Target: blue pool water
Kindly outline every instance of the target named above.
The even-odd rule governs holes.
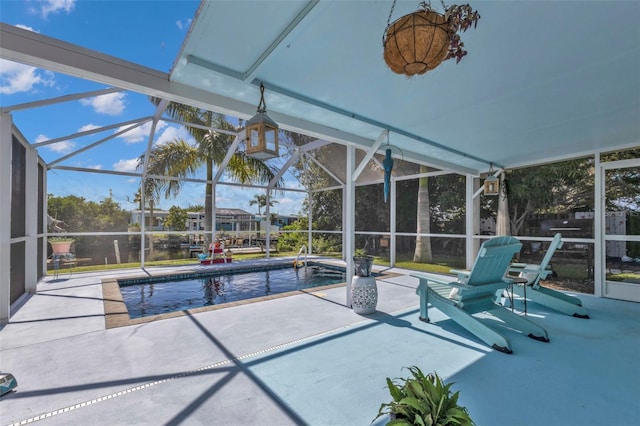
[[[343,271],[316,266],[296,269],[290,267],[254,272],[217,275],[172,281],[164,281],[136,284],[120,284],[120,291],[132,319],[188,309],[221,304],[234,301],[250,299],[269,295],[345,282],[345,275]]]

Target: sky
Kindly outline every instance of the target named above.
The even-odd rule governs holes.
[[[0,0],[0,21],[161,71],[169,74],[199,6],[199,1],[141,0],[137,1],[83,0]],[[91,98],[12,112],[13,122],[30,143],[41,143],[83,131],[153,115],[155,108],[146,96],[129,92],[118,92]],[[63,158],[59,165],[105,170],[135,171],[137,159],[147,148],[150,123],[146,124],[109,141],[65,159],[65,156],[122,130],[125,126],[79,138],[68,139],[38,147],[38,153],[48,163]],[[4,107],[107,88],[101,84],[0,59],[0,106]],[[126,210],[136,209],[132,201],[140,183],[139,178],[53,170],[48,173],[48,193],[57,196],[75,195],[93,201],[100,201],[110,196]],[[248,204],[256,195],[265,193],[258,190],[219,185],[216,194],[216,205],[221,208],[238,208],[254,213],[258,212],[257,206]],[[178,197],[161,201],[159,208],[167,209],[173,205],[186,206],[204,204],[204,185],[186,184]],[[275,194],[275,204],[270,211],[284,215],[299,214],[305,194],[287,191]],[[176,138],[192,140],[185,127],[161,121],[156,130],[154,144],[161,144]],[[285,175],[285,186],[301,188],[300,183]]]

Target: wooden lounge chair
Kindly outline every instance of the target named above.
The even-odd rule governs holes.
[[[545,342],[549,341],[547,333],[544,329],[536,324],[496,303],[496,293],[505,288],[512,280],[505,276],[514,255],[520,251],[522,244],[514,237],[495,237],[483,243],[471,271],[451,270],[458,275],[457,281],[450,281],[419,273],[414,273],[410,275],[421,279],[416,292],[420,297],[420,319],[429,323],[428,312],[428,303],[438,309],[486,343],[501,352],[512,353],[511,347],[507,339],[488,325],[494,322],[494,319],[475,315],[481,313],[487,314],[500,320],[509,327],[519,330],[531,338]]]
[[[553,272],[550,266],[550,261],[556,249],[561,248],[562,244],[561,234],[557,233],[554,237],[545,255],[540,264],[513,263],[508,272],[517,274],[521,277],[527,279],[527,283],[523,285],[513,285],[513,292],[531,301],[548,307],[575,317],[589,319],[588,311],[583,307],[580,299],[566,294],[540,285],[541,280],[545,279]]]

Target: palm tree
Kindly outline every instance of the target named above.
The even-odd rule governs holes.
[[[249,201],[249,205],[252,206],[257,204],[259,209],[258,215],[261,215],[261,208],[267,206],[267,198],[266,194],[256,194],[253,200]],[[258,219],[256,222],[256,227],[258,238],[260,235],[260,222]],[[273,200],[269,200],[268,206],[272,208],[274,204],[279,202]]]
[[[145,196],[145,203],[149,208],[149,222],[153,232],[154,220],[154,208],[159,199],[156,187],[150,179],[146,179],[144,184]],[[144,215],[145,209],[142,201],[141,190],[140,187],[135,193],[133,201],[139,203],[139,208],[141,216],[141,226],[146,223],[145,214]],[[153,235],[149,235],[149,256],[152,257],[154,252]]]
[[[421,177],[419,180],[419,185],[417,203],[417,227],[416,231],[418,234],[423,233],[430,233],[430,210],[428,184],[428,177]],[[427,263],[432,262],[432,253],[430,241],[430,237],[418,235],[416,239],[416,246],[413,261],[419,263]],[[427,171],[427,167],[420,165],[420,173],[424,173]]]
[[[266,194],[256,194],[253,200],[249,201],[249,205],[252,206],[257,204],[258,206],[258,210],[259,210],[258,214],[261,215],[261,208],[267,206],[267,198]],[[269,200],[269,207],[273,207],[275,203],[279,202],[274,200]]]
[[[179,178],[192,177],[204,166],[206,170],[205,209],[205,235],[212,233],[213,189],[212,181],[214,166],[221,165],[234,139],[232,135],[225,134],[211,130],[214,128],[236,132],[240,130],[227,121],[223,115],[181,104],[170,102],[166,110],[167,114],[176,120],[205,127],[208,129],[187,126],[188,130],[195,140],[195,144],[191,144],[184,140],[177,138],[165,144],[156,146],[151,150],[146,171],[149,175],[178,177]],[[246,156],[243,152],[235,152],[226,167],[226,171],[230,178],[243,184],[260,183],[265,184],[274,178],[276,170],[261,160]],[[165,198],[176,196],[181,190],[183,181],[177,180],[150,179],[152,186],[146,189],[151,194],[164,194]],[[145,155],[143,153],[138,159],[138,170],[143,168]],[[152,97],[152,101],[157,105],[160,100]]]

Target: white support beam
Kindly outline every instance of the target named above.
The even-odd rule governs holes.
[[[143,179],[147,174],[147,170],[153,144],[155,137],[155,132],[159,120],[168,106],[169,102],[165,100],[161,100],[157,106],[152,119],[152,125],[148,137],[147,145],[143,165]]]
[[[300,155],[300,150],[296,149],[291,156],[279,170],[278,172],[268,184],[267,191],[274,189],[277,183],[292,165],[298,159]]]
[[[386,139],[388,135],[388,131],[384,130],[376,140],[367,152],[365,156],[360,163],[356,169],[353,173],[352,179],[354,183],[358,178],[373,156],[381,145]],[[346,176],[351,176],[350,174]]]
[[[59,158],[49,163],[47,168],[50,169],[55,165],[59,163],[75,156],[83,152],[93,148],[104,143],[121,135],[131,130],[144,124],[147,120],[146,120],[130,126],[120,131],[100,140],[88,145],[81,148],[69,154]]]
[[[200,88],[192,87],[169,81],[168,74],[124,60],[30,31],[0,22],[0,58],[6,59],[132,91],[139,93],[241,118],[248,118],[255,115],[255,105],[205,91]],[[270,117],[278,123],[281,129],[295,132],[335,142],[356,144],[370,147],[372,140],[275,111],[269,111]]]
[[[347,182],[345,182],[336,175],[329,169],[323,164],[315,158],[316,157],[307,153],[306,158],[310,159],[310,160],[323,170],[332,178],[341,185],[343,185]]]
[[[298,147],[301,151],[306,153],[307,152],[318,149],[324,146],[331,144],[331,142],[325,140],[319,139],[316,140],[311,142],[310,142]]]
[[[0,324],[8,322],[10,315],[10,256],[11,248],[10,244],[11,232],[11,178],[12,138],[12,116],[8,113],[0,113],[0,205],[4,206],[0,211]]]
[[[164,117],[162,121],[181,125],[182,126],[200,129],[202,130],[206,130],[218,133],[225,134],[232,136],[237,136],[238,132],[231,131],[218,128],[214,127],[197,124],[188,122],[184,122],[179,120],[175,120],[170,118]]]
[[[603,189],[603,184],[605,176],[605,170],[601,162],[600,153],[595,155],[594,167],[596,172],[594,178],[594,252],[594,295],[601,298],[605,292],[606,280],[606,250],[605,234],[606,228],[604,221],[604,217],[606,209],[606,198]]]
[[[476,199],[479,203],[479,200],[474,193],[478,180],[471,175],[466,175],[465,196],[466,204],[465,227],[466,240],[465,243],[465,264],[467,268],[471,267],[475,258],[476,250],[476,242],[474,238],[475,233],[475,217],[478,216],[479,212],[476,208],[477,203]]]
[[[38,256],[32,255],[37,253],[38,225],[38,157],[37,150],[31,147],[26,147],[25,176],[25,238],[25,269],[24,273],[25,279],[25,291],[31,293],[35,293],[37,289],[37,282],[39,277],[37,275],[37,266]]]
[[[0,112],[11,112],[45,106],[82,99],[90,97],[95,97],[107,94],[124,91],[119,88],[107,88],[83,93],[66,95],[54,98],[53,98],[25,103],[0,108]]]
[[[355,146],[347,146],[346,171],[346,176],[350,177],[345,185],[344,204],[344,218],[346,223],[343,226],[345,238],[345,243],[343,247],[343,255],[345,256],[347,285],[346,288],[346,306],[352,308],[351,289],[354,267],[353,258],[355,247],[355,181],[357,177],[354,172],[355,166]]]
[[[307,255],[311,255],[313,252],[312,241],[313,243],[313,225],[312,227],[313,219],[313,214],[312,216],[313,208],[313,203],[312,192],[308,191],[307,193],[309,209],[308,210],[308,224],[307,233],[308,231],[307,238]]]
[[[235,138],[225,156],[222,162],[219,166],[213,179],[213,184],[214,186],[218,184],[221,177],[225,169],[232,157],[235,153],[241,141],[244,137],[245,133],[243,132],[237,134]]]
[[[46,141],[30,144],[35,148],[52,144],[59,142],[78,138],[94,134],[120,127],[127,126],[143,121],[147,121],[153,118],[150,116],[148,117],[138,118],[131,120],[97,128],[60,137],[46,140]]]
[[[396,250],[397,244],[396,240],[397,236],[396,236],[397,206],[397,189],[396,180],[392,175],[390,183],[391,186],[390,191],[390,241],[389,245],[390,265],[391,267],[395,267],[396,259]]]

